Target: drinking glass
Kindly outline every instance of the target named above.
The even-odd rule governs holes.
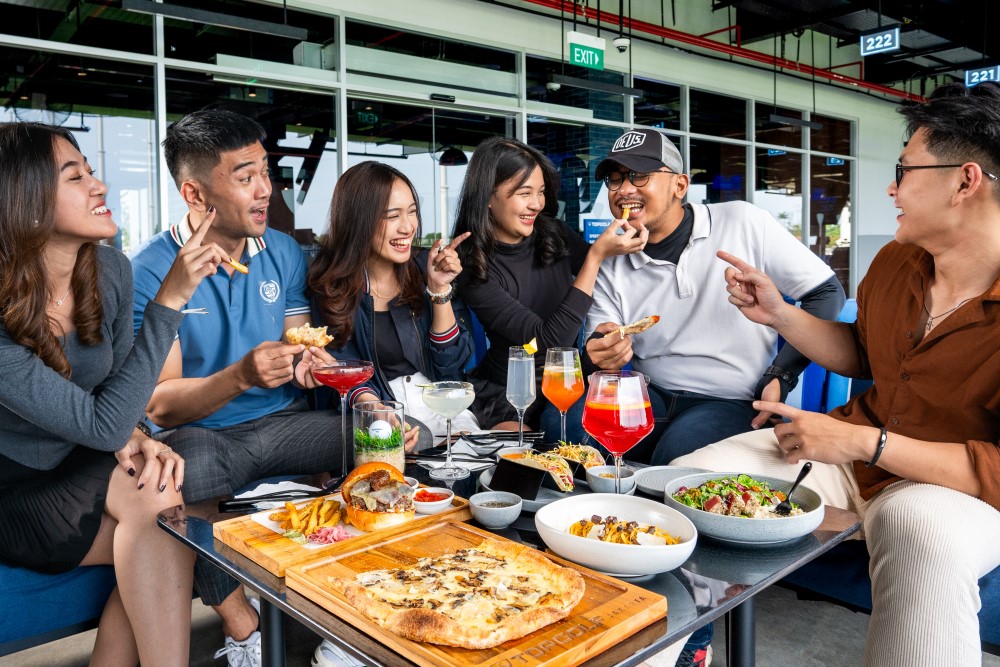
[[[547,349],[542,382],[542,394],[560,411],[561,421],[561,441],[566,442],[566,414],[569,408],[583,395],[584,389],[579,351],[575,348],[554,347]]]
[[[633,447],[653,430],[654,422],[644,376],[640,372],[624,371],[599,371],[589,376],[589,387],[582,420],[585,430],[614,455],[616,474],[615,491],[620,494],[620,474],[623,454]]]
[[[536,397],[535,370],[535,364],[533,356],[522,346],[511,346],[509,349],[506,396],[509,403],[517,410],[519,423],[519,447],[523,447],[523,421],[526,408],[532,404]]]
[[[362,384],[372,377],[374,370],[373,362],[358,360],[337,360],[331,363],[323,362],[313,362],[311,370],[316,381],[333,388],[338,392],[341,404],[342,428],[342,462],[341,475],[347,475],[348,453],[348,443],[346,427],[347,403],[347,393],[353,388]]]
[[[469,470],[458,466],[453,463],[451,450],[452,442],[451,432],[452,428],[452,419],[466,409],[473,403],[475,396],[474,388],[470,383],[457,381],[440,381],[423,385],[422,396],[424,403],[432,410],[446,419],[446,460],[443,466],[432,469],[429,474],[433,479],[454,480],[463,479],[470,475]]]

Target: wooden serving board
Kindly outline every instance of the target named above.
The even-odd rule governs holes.
[[[409,567],[420,558],[478,546],[485,538],[504,539],[470,525],[450,521],[442,525],[412,527],[406,532],[390,536],[368,535],[350,541],[349,548],[338,554],[295,566],[288,570],[286,580],[288,586],[411,661],[432,667],[462,667],[476,665],[487,667],[571,667],[582,663],[666,615],[668,602],[663,596],[546,554],[555,563],[575,568],[584,576],[586,587],[584,597],[568,617],[517,640],[513,640],[491,649],[473,650],[412,641],[391,633],[359,613],[326,583],[330,576],[353,578],[357,573],[377,569]]]
[[[437,514],[427,515],[417,514],[413,520],[396,526],[364,534],[328,545],[308,547],[299,544],[253,519],[251,515],[244,515],[216,523],[212,526],[214,537],[256,563],[272,574],[281,577],[290,566],[332,554],[352,549],[352,544],[360,540],[375,537],[380,540],[394,534],[422,527],[435,525],[447,520],[462,521],[471,518],[468,500],[455,496],[450,508]],[[329,496],[341,500],[340,493]],[[309,501],[296,501],[296,506]]]

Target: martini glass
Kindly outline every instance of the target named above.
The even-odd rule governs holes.
[[[454,464],[451,451],[452,441],[451,433],[452,427],[452,419],[466,409],[473,403],[475,396],[474,388],[470,383],[457,381],[440,381],[423,385],[422,396],[424,403],[432,410],[446,419],[446,460],[444,465],[431,470],[429,474],[433,479],[452,480],[464,479],[470,475],[470,471]]]
[[[347,453],[348,446],[346,420],[347,409],[347,394],[351,389],[360,385],[372,377],[374,370],[373,362],[358,360],[337,360],[330,363],[324,362],[313,362],[312,371],[315,380],[338,391],[341,403],[342,439],[342,460],[341,475],[346,475],[348,458]]]
[[[566,442],[566,414],[568,410],[584,393],[584,388],[579,351],[575,348],[554,347],[547,349],[542,382],[542,394],[560,411],[561,421],[561,441]]]
[[[585,430],[609,451],[613,454],[615,465],[615,492],[620,494],[620,474],[623,454],[632,448],[653,430],[654,422],[644,375],[633,371],[600,371],[590,375],[590,382],[582,420]]]
[[[533,356],[522,346],[510,346],[509,351],[507,374],[506,399],[517,411],[519,423],[519,447],[523,447],[523,424],[525,411],[536,399],[535,364]]]

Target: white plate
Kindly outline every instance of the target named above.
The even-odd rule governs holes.
[[[522,499],[522,507],[524,511],[534,512],[551,503],[565,498],[592,493],[586,482],[578,479],[574,479],[574,490],[570,492],[560,492],[544,486],[540,488],[536,500]],[[489,491],[494,490],[489,485],[492,479],[495,468],[491,468],[480,475],[479,481],[482,488]],[[621,495],[635,495],[635,486],[629,492]]]
[[[667,483],[678,477],[705,471],[703,469],[674,466],[653,466],[635,470],[636,485],[642,492],[659,498],[663,496]]]

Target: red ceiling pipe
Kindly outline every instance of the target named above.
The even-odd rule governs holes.
[[[737,24],[699,35],[702,37],[706,37],[725,32],[735,32],[736,38],[736,44],[738,48],[741,47],[741,26]]]
[[[807,76],[813,76],[847,86],[860,88],[906,100],[920,102],[924,101],[923,97],[893,88],[842,75],[826,69],[817,68],[794,61],[743,48],[717,42],[702,37],[646,22],[634,20],[629,17],[624,17],[624,26],[631,32],[639,32],[744,59],[802,73]],[[585,7],[582,12],[587,18],[606,23],[617,25],[619,17],[607,12],[598,12],[595,8]],[[566,7],[565,0],[524,0],[525,2],[556,11]],[[576,3],[572,3],[575,10],[579,7]]]

